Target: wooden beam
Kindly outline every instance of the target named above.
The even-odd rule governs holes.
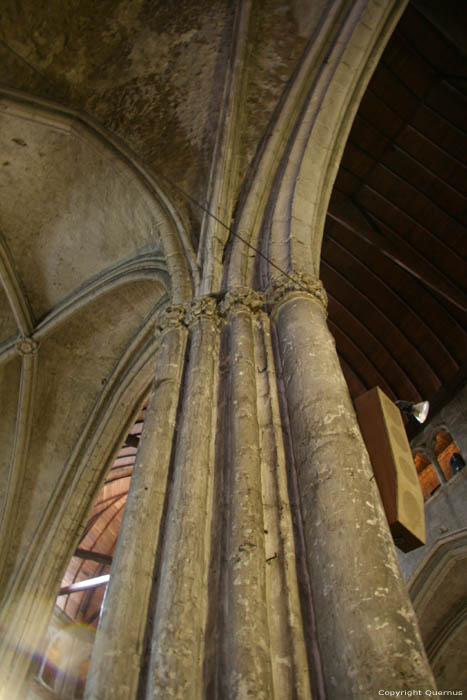
[[[79,557],[79,558],[98,562],[111,565],[112,563],[112,556],[106,554],[83,549],[81,548],[77,548],[73,556]]]

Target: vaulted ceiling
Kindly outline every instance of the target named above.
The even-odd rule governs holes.
[[[353,397],[378,384],[391,398],[430,399],[435,412],[465,383],[467,366],[466,339],[466,279],[467,167],[466,110],[466,24],[454,1],[410,4],[388,45],[357,113],[336,181],[327,216],[320,272],[329,296],[329,321],[350,391]],[[50,438],[58,471],[75,436],[69,433],[67,415],[72,410],[84,413],[97,397],[123,349],[165,292],[164,264],[157,231],[159,213],[152,210],[131,177],[113,161],[109,170],[108,151],[88,149],[70,127],[52,131],[24,115],[14,122],[9,111],[3,119],[1,225],[8,244],[4,266],[16,271],[19,293],[17,315],[2,296],[0,306],[4,358],[8,355],[8,370],[0,374],[5,388],[6,434],[13,433],[22,362],[10,356],[18,337],[18,318],[24,322],[23,336],[44,328],[37,405],[53,406],[58,419]],[[199,201],[205,200],[233,19],[232,3],[216,0],[181,0],[174,11],[169,3],[152,0],[64,3],[4,0],[0,33],[0,87],[46,99],[89,116],[118,142],[128,146],[147,170],[165,183],[196,248],[202,211],[168,181]],[[249,48],[249,75],[244,104],[245,118],[238,159],[244,175],[314,26],[314,14],[300,1],[269,0],[254,5]],[[103,549],[89,529],[82,545],[111,553],[128,474],[118,460],[110,473],[108,489],[94,514],[106,543]],[[135,252],[145,271],[138,283],[92,302],[92,284],[106,269],[119,276],[118,266]],[[79,382],[79,399],[72,406],[62,399],[76,379],[76,362],[83,362],[93,356]],[[48,326],[71,300],[81,304],[79,313],[63,326]],[[39,409],[37,422],[30,427],[34,450],[50,427]],[[50,495],[40,490],[34,495],[39,511]],[[80,303],[83,286],[90,285],[89,306]],[[22,299],[27,299],[31,314],[21,316]],[[71,582],[83,568],[82,560],[77,560]],[[133,448],[117,459],[134,458]],[[91,334],[101,343],[85,345]]]

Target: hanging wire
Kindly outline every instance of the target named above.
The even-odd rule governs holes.
[[[274,262],[261,251],[243,237],[231,227],[224,222],[206,207],[167,177],[167,176],[159,172],[157,176],[163,179],[192,203],[222,226],[231,234],[242,242],[251,249],[272,266],[299,286],[305,291],[308,291],[306,287],[301,284],[299,280],[295,278]]]

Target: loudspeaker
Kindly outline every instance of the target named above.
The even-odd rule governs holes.
[[[355,400],[357,415],[364,441],[367,448],[388,521],[396,546],[405,552],[409,551],[425,544],[425,523],[424,500],[416,469],[399,409],[379,387],[375,387]]]

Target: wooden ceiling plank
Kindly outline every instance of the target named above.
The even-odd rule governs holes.
[[[462,265],[462,278],[464,278],[464,262],[461,258],[457,249],[450,246],[436,235],[419,221],[411,214],[398,207],[388,195],[384,188],[381,190],[376,189],[375,177],[369,178],[370,171],[376,172],[377,167],[385,168],[388,172],[393,172],[396,177],[400,180],[406,182],[411,186],[414,185],[399,173],[394,171],[386,164],[385,160],[392,158],[389,154],[397,150],[404,154],[405,152],[401,149],[395,146],[390,148],[380,161],[373,160],[374,168],[367,168],[367,177],[364,177],[354,169],[351,173],[352,177],[358,179],[360,183],[360,188],[354,187],[353,197],[350,200],[358,202],[357,194],[356,190],[358,189],[361,196],[365,189],[374,193],[378,196],[384,198],[387,209],[397,208],[399,213],[403,214],[421,228],[423,228],[424,234],[430,236],[432,240],[437,242],[453,255],[457,257]],[[462,206],[466,211],[467,196],[449,185],[445,184],[443,185],[459,197],[456,207],[456,211]],[[349,196],[346,192],[342,192],[337,185],[338,181],[336,179],[336,186],[331,197],[331,204],[337,197],[336,192],[340,191],[345,195]],[[358,144],[352,144],[352,147],[358,149],[367,159],[372,157]],[[340,170],[350,166],[345,158]],[[429,200],[431,198],[425,192],[420,193]],[[430,251],[430,246],[424,245],[424,251]],[[445,210],[446,214],[451,218],[451,211]],[[464,223],[462,220],[458,222],[464,228]],[[425,169],[424,165],[420,163],[420,169]],[[439,254],[435,258],[439,263]],[[413,159],[414,164],[418,164],[417,160]],[[441,178],[437,178],[440,183],[443,182]],[[407,158],[412,158],[408,154]],[[368,183],[371,179],[371,185]],[[418,239],[414,238],[414,242]]]
[[[436,392],[442,382],[425,356],[420,349],[421,342],[417,335],[418,323],[406,323],[403,332],[400,321],[401,314],[395,310],[398,299],[381,285],[380,281],[376,275],[371,278],[358,267],[359,261],[350,254],[336,241],[332,241],[328,238],[323,257],[326,263],[342,270],[341,264],[342,252],[347,252],[356,264],[352,279],[349,275],[351,268],[348,268],[345,280],[354,290],[358,290],[360,296],[359,303],[362,297],[372,305],[373,315],[375,319],[375,309],[380,316],[381,329],[388,335],[388,341],[394,355],[398,355],[398,361],[404,369],[407,375],[411,377],[413,385],[421,388],[421,378],[423,378],[424,391],[419,391],[420,395]],[[367,305],[365,314],[370,317],[370,309]],[[407,306],[405,313],[410,317],[410,310]],[[401,300],[399,306],[406,307],[405,303]]]
[[[365,274],[365,268],[371,268],[378,278],[386,279],[389,274],[394,281],[394,288],[399,290],[399,295],[413,312],[407,315],[396,300],[395,318],[406,319],[400,329],[404,331],[407,324],[419,324],[417,344],[423,346],[428,361],[441,381],[445,381],[451,372],[456,372],[464,356],[462,346],[466,341],[466,335],[448,315],[443,313],[443,308],[435,296],[426,293],[425,288],[419,284],[417,280],[400,268],[392,265],[387,258],[376,253],[372,247],[363,245],[360,249],[358,261],[367,267],[358,267],[358,275]],[[327,225],[325,231],[325,245],[328,237],[332,240],[341,243],[347,250],[355,248],[352,231],[345,227],[334,224],[334,226]]]
[[[366,186],[359,194],[358,205],[368,212],[370,218],[378,227],[382,226],[387,232],[386,236],[379,232],[379,236],[372,235],[369,231],[362,234],[359,227],[356,232],[368,238],[371,244],[380,245],[382,254],[392,258],[395,263],[411,274],[426,286],[459,309],[464,314],[466,309],[465,282],[461,277],[461,270],[465,267],[461,263],[461,259],[452,248],[444,245],[437,237],[432,235],[434,240],[439,241],[438,249],[442,251],[447,259],[439,259],[439,268],[417,249],[406,234],[403,238],[394,228],[390,221],[381,219],[375,209],[373,197],[390,202],[384,195],[370,187]],[[401,215],[407,214],[395,204],[390,203],[387,208]],[[440,265],[445,265],[450,273],[449,278]],[[414,224],[418,223],[411,217]]]
[[[358,151],[365,160],[365,164],[363,166],[360,158],[357,168],[352,165],[357,159],[344,155],[341,167],[347,168],[353,176],[359,179],[362,187],[367,187],[379,193],[389,199],[387,195],[387,188],[383,187],[381,193],[376,187],[375,178],[369,175],[377,171],[378,167],[384,169],[394,176],[401,184],[405,183],[413,190],[425,198],[427,205],[433,206],[433,198],[418,187],[412,180],[407,177],[407,168],[404,173],[395,171],[386,162],[396,150],[404,154],[404,150],[393,144],[377,159],[361,144],[349,139],[349,156],[351,156],[352,151]],[[446,189],[444,193],[451,191],[458,197],[452,211],[448,210],[439,203],[440,199],[438,196],[436,207],[451,219],[457,221],[458,225],[464,228],[465,224],[464,220],[458,218],[457,212],[461,207],[465,213],[466,205],[466,194],[457,189],[435,174],[419,161],[408,153],[406,158],[410,158],[413,165],[417,165],[431,177],[435,178]],[[413,201],[413,197],[409,196],[408,200]],[[426,229],[430,234],[434,235],[430,230]],[[462,176],[459,181],[464,181]]]
[[[368,390],[371,385],[369,385],[361,374],[361,367],[356,368],[354,363],[352,365],[351,359],[346,356],[345,351],[341,343],[341,348],[338,352],[338,354],[340,361],[345,363],[346,367],[350,369],[353,376],[357,379],[359,384],[363,389],[364,392]],[[330,329],[334,337],[338,337],[338,330],[334,328],[335,329]],[[337,346],[337,339],[336,341],[336,348]],[[354,395],[351,396],[354,398]]]
[[[362,394],[366,392],[369,388],[364,385],[362,381],[354,372],[352,368],[348,365],[343,357],[339,355],[339,359],[344,376],[352,398],[355,398]]]
[[[465,162],[459,158],[459,154],[453,154],[443,148],[440,144],[435,142],[428,136],[422,133],[411,124],[407,124],[405,131],[397,138],[397,145],[407,152],[414,156],[420,162],[424,161],[428,163],[431,170],[436,172],[436,166],[441,165],[443,171],[438,173],[440,177],[446,180],[448,177],[451,186],[455,187],[465,196],[467,192],[467,180],[466,173],[467,167]]]
[[[447,39],[445,33],[438,24],[434,23],[433,18],[426,14],[427,6],[425,0],[415,0],[408,5],[403,17],[403,21],[399,25],[397,31],[404,33],[407,42],[415,46],[420,54],[425,56],[428,48],[430,55],[427,59],[435,70],[443,70],[452,63],[457,61],[459,54],[457,47],[452,42],[452,38]],[[439,3],[439,9],[446,18],[446,7]]]
[[[136,455],[131,455],[129,456],[125,456],[119,457],[118,455],[113,464],[114,466],[118,466],[118,467],[134,465],[135,461]]]
[[[398,77],[396,73],[381,60],[370,83],[368,89],[374,92],[376,96],[394,108],[397,104],[397,115],[407,123],[418,107],[419,103],[419,97],[412,92]],[[376,116],[378,115],[373,115],[373,122]]]
[[[97,531],[94,541],[94,546],[98,546],[98,544],[105,536],[106,531],[110,526],[113,521],[117,518],[121,519],[121,515],[123,511],[126,501],[126,497],[125,500],[118,508],[113,509],[113,512],[109,513],[110,507],[107,512],[108,514],[107,518],[105,513],[103,513],[101,519],[100,519],[102,527],[101,531]],[[111,550],[113,552],[115,545],[115,541]],[[103,525],[102,520],[104,520]],[[97,523],[94,525],[97,526]],[[100,549],[104,549],[103,547]]]
[[[393,140],[402,127],[403,128],[406,122],[394,108],[394,104],[388,102],[382,97],[378,95],[372,90],[367,90],[359,108],[359,116],[374,124],[375,120],[375,115],[377,115],[377,128],[388,139]]]
[[[444,202],[450,204],[446,212],[450,215],[456,213],[456,215],[463,210],[465,218],[461,218],[462,225],[467,226],[467,196],[458,189],[430,169],[424,164],[405,151],[396,144],[393,144],[391,151],[387,154],[382,162],[387,168],[392,169],[402,178],[402,172],[410,172],[410,183],[416,181],[416,186],[424,195],[439,200],[441,197]],[[432,188],[427,187],[427,177],[436,183],[437,187],[434,192]],[[400,159],[398,163],[393,156],[397,156]],[[421,189],[424,185],[426,189]]]
[[[462,292],[444,278],[430,263],[414,252],[408,256],[406,243],[401,241],[397,246],[378,231],[365,226],[365,233],[362,233],[363,225],[356,226],[343,215],[338,215],[329,209],[328,216],[346,227],[356,236],[393,262],[415,278],[431,291],[441,296],[465,313],[466,304],[465,297]],[[414,264],[420,269],[421,265],[424,274],[420,274],[415,268]]]
[[[337,321],[339,325],[355,343],[361,345],[367,349],[366,354],[384,378],[388,386],[395,387],[405,383],[407,375],[392,353],[392,349],[382,342],[371,329],[360,320],[357,315],[335,296],[332,288],[327,290],[329,302],[329,316],[331,320]],[[455,373],[458,365],[449,366],[449,376]]]
[[[425,104],[455,128],[460,130],[461,133],[465,134],[466,115],[465,112],[465,100],[464,96],[449,85],[446,81],[440,80],[440,82],[433,86],[426,98]]]
[[[417,187],[415,183],[407,178],[407,176],[395,172],[381,161],[374,170],[371,184],[371,188],[378,192],[377,185],[382,186],[382,191],[391,192],[393,199],[395,191],[404,192],[404,201],[410,203],[412,210],[421,202],[418,208],[418,214],[423,216],[426,227],[430,221],[431,223],[430,231],[436,226],[436,219],[440,219],[444,224],[443,229],[449,226],[452,228],[453,221],[457,224],[458,230],[458,236],[455,238],[461,238],[465,231],[465,225],[463,221],[459,219],[457,215],[446,210],[443,204],[438,200],[434,204],[433,200]],[[388,181],[388,177],[397,182],[397,188],[391,187],[392,183]],[[380,172],[384,177],[377,178]],[[402,201],[399,194],[398,200]],[[416,218],[412,211],[412,215]]]
[[[326,287],[334,288],[334,295],[358,317],[362,316],[365,320],[367,327],[380,341],[388,350],[394,361],[399,367],[408,389],[407,394],[413,400],[421,400],[425,387],[423,386],[417,387],[412,377],[412,369],[418,365],[418,349],[411,345],[394,323],[384,315],[375,303],[359,290],[334,267],[332,263],[323,258],[322,263],[323,270],[322,278],[326,283]],[[344,290],[340,299],[336,286],[333,286],[333,278],[340,281],[340,288]],[[407,363],[407,359],[414,353],[416,361]],[[387,328],[388,333],[386,337],[380,331]],[[390,349],[389,338],[393,343]],[[423,365],[426,363],[421,358]],[[384,342],[387,337],[388,343]]]
[[[362,380],[366,387],[379,386],[387,393],[394,396],[393,390],[372,360],[364,351],[361,344],[357,345],[351,337],[330,317],[328,323],[331,331],[336,341],[336,347],[339,354],[346,358],[347,362],[354,370]],[[356,361],[350,360],[352,356]]]
[[[436,143],[453,157],[458,157],[459,153],[463,154],[467,152],[467,140],[464,133],[456,128],[430,107],[426,105],[421,105],[410,122],[413,127]]]

